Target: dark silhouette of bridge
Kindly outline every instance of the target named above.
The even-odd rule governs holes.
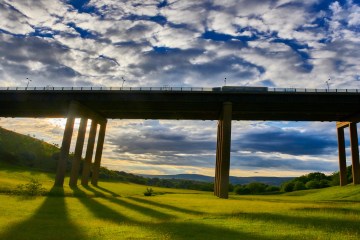
[[[360,184],[360,172],[358,142],[356,123],[360,120],[360,91],[347,89],[311,89],[244,87],[200,88],[106,88],[59,88],[48,87],[44,88],[0,88],[0,117],[24,117],[67,118],[56,176],[55,185],[62,186],[66,172],[66,163],[68,158],[75,118],[81,118],[75,149],[75,154],[70,175],[70,186],[76,186],[78,179],[79,169],[86,131],[86,126],[88,119],[92,120],[81,181],[82,185],[88,185],[96,134],[98,125],[100,126],[94,160],[91,183],[97,185],[106,128],[107,119],[159,119],[218,120],[214,195],[223,198],[228,198],[228,193],[230,158],[231,132],[231,120],[313,121],[328,121],[337,122],[340,175],[340,185],[346,185],[346,162],[344,132],[344,128],[349,127],[350,131],[352,157],[353,179],[354,184]]]

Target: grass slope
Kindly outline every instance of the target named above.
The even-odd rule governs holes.
[[[332,188],[298,192],[297,196],[289,194],[270,196],[245,196],[231,195],[229,200],[215,198],[211,193],[175,189],[153,188],[158,195],[148,197],[144,197],[145,186],[125,183],[100,182],[99,187],[81,187],[71,190],[67,185],[62,189],[55,189],[51,191],[64,192],[65,197],[47,196],[25,200],[19,197],[0,194],[0,239],[184,239],[259,239],[264,240],[281,239],[360,239],[360,204],[358,200],[360,195],[360,186],[348,186],[344,188]],[[5,168],[3,164],[0,170],[0,188],[8,182],[7,188],[11,190],[16,184],[24,183],[32,177],[38,178],[47,189],[51,189],[54,175],[32,171],[28,171],[23,168]]]
[[[55,170],[59,153],[59,149],[53,145],[47,143],[38,139],[11,131],[4,129],[0,127],[0,162],[4,162],[15,165],[32,167],[48,171],[51,171]]]

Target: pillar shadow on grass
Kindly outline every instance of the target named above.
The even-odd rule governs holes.
[[[93,186],[93,188],[95,188],[107,193],[111,194],[113,197],[120,197],[120,195],[103,187],[99,186]]]
[[[97,190],[88,185],[82,185],[82,187],[89,191],[93,193],[95,197],[101,197],[105,198],[108,196],[105,193]]]
[[[155,209],[148,208],[135,204],[119,199],[119,198],[110,197],[106,199],[111,202],[127,208],[147,216],[152,217],[158,219],[167,219],[174,218],[174,216],[158,211],[154,210]],[[86,186],[85,188],[90,191],[92,191],[95,195],[99,195],[101,193],[98,191],[90,186]]]
[[[178,212],[183,213],[197,215],[204,214],[204,213],[199,211],[193,210],[191,210],[174,206],[166,204],[156,202],[140,198],[134,197],[127,197],[130,199],[136,202],[142,203],[145,204],[151,205],[162,208]]]
[[[56,196],[62,192],[62,195],[55,197],[53,196],[47,197],[40,207],[36,211],[33,216],[24,221],[14,225],[9,230],[2,234],[0,234],[0,239],[6,239],[10,240],[21,239],[44,239],[61,240],[65,239],[68,240],[75,239],[79,240],[83,239],[87,239],[73,223],[69,219],[63,191],[63,188],[52,188],[51,192],[56,192]]]
[[[127,218],[127,217],[100,203],[91,198],[86,197],[87,195],[85,192],[77,187],[73,187],[72,189],[74,193],[74,196],[80,196],[78,199],[95,217],[106,220],[110,220],[119,223],[127,222],[131,222],[131,219]]]
[[[130,225],[149,230],[153,234],[148,238],[156,238],[164,235],[171,239],[239,239],[280,240],[289,240],[285,237],[268,238],[254,233],[247,233],[219,226],[201,223],[194,221],[187,222],[178,220],[174,221],[175,216],[173,217],[167,213],[162,213],[163,215],[159,215],[159,212],[142,206],[136,206],[136,204],[129,204],[126,202],[117,198],[108,197],[103,199],[113,201],[120,205],[142,213],[146,212],[146,214],[163,221],[158,222],[150,221],[142,221],[132,218],[130,218],[91,198],[82,197],[78,200],[90,211],[91,211],[96,218],[111,222],[119,225],[120,229],[122,225]],[[72,191],[76,191],[75,195],[87,195],[80,189],[74,187]],[[162,219],[158,216],[170,216],[170,219]],[[136,238],[136,234],[130,237]],[[113,236],[121,238],[122,236]],[[141,233],[140,235],[144,237]]]

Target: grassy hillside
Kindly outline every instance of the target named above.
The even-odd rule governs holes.
[[[66,185],[62,188],[53,188],[55,171],[47,172],[28,167],[38,166],[48,167],[47,162],[54,161],[58,149],[53,146],[26,136],[0,129],[0,142],[2,155],[0,155],[0,239],[71,239],[190,239],[258,239],[262,240],[315,239],[360,239],[360,186],[332,187],[324,189],[298,191],[286,194],[246,196],[230,194],[229,200],[216,198],[211,192],[153,187],[155,195],[150,197],[143,196],[147,186],[124,182],[99,182],[99,186],[71,188]],[[35,198],[25,198],[11,194],[19,184],[26,184],[31,179],[37,179],[47,191],[48,195]],[[26,156],[25,151],[32,152],[33,157]]]
[[[53,145],[47,143],[34,138],[7,130],[0,127],[0,162],[4,162],[12,165],[32,167],[48,171],[55,171],[58,158],[59,154],[59,149]]]
[[[339,186],[321,189],[311,190],[306,190],[289,193],[285,194],[287,196],[295,196],[305,200],[328,201],[326,200],[347,201],[359,201],[360,203],[360,186],[354,186],[351,184],[348,185],[343,187]]]
[[[62,189],[52,189],[54,176],[36,171],[29,171],[22,167],[13,167],[5,169],[0,167],[0,187],[8,183],[7,188],[11,190],[18,184],[27,182],[31,178],[37,178],[50,191],[63,192],[65,197],[51,195],[32,199],[26,199],[0,193],[1,210],[0,221],[0,239],[185,239],[259,239],[263,240],[280,239],[360,239],[360,200],[360,186],[348,186],[344,188],[333,187],[324,189],[304,191],[288,194],[269,196],[248,196],[230,195],[230,200],[218,199],[211,193],[186,190],[163,188],[154,188],[156,195],[149,197],[142,196],[146,186],[127,183],[100,182],[98,187],[81,187],[73,189],[66,186]]]

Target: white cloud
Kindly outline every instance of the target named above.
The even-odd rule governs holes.
[[[26,34],[33,31],[33,29],[28,22],[27,18],[21,13],[12,9],[10,5],[0,3],[0,16],[2,16],[2,20],[0,22],[0,29],[2,29],[6,31],[11,32],[15,34]]]
[[[154,46],[162,47],[175,48],[186,49],[195,47],[197,44],[197,39],[195,38],[199,37],[199,33],[191,31],[184,29],[176,29],[168,27],[165,27],[154,33],[152,37],[153,38],[148,41]]]
[[[209,1],[169,1],[169,6],[165,8],[161,9],[160,13],[167,18],[168,21],[175,24],[186,24],[192,30],[196,30],[200,32],[204,31],[205,28],[206,18],[208,11],[205,6]]]

